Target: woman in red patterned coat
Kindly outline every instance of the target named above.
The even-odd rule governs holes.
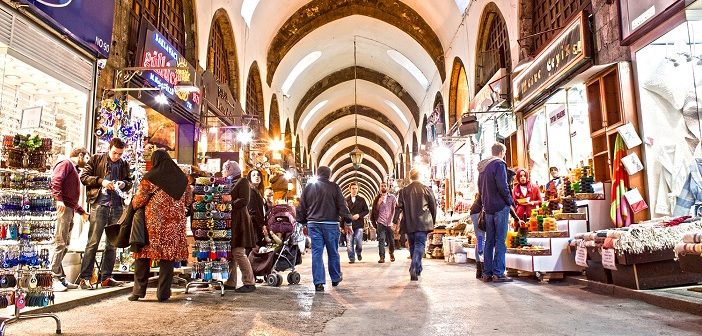
[[[540,191],[538,186],[530,182],[529,173],[523,169],[518,169],[516,174],[517,182],[514,187],[513,192],[514,203],[516,204],[516,215],[522,220],[526,220],[531,214],[531,210],[535,209],[541,205],[542,199]]]
[[[145,297],[151,262],[154,259],[159,260],[159,278],[157,294],[158,301],[162,302],[170,299],[174,267],[174,261],[188,260],[188,245],[186,239],[186,210],[192,202],[192,191],[187,182],[187,177],[164,150],[156,150],[151,157],[152,169],[144,175],[137,192],[132,200],[132,206],[136,209],[145,206],[145,222],[148,241],[141,251],[134,253],[135,263],[135,284],[129,300],[134,301]]]

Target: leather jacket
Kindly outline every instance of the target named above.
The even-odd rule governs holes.
[[[428,232],[433,231],[436,219],[436,200],[432,190],[416,180],[398,192],[397,205],[394,217],[393,222],[397,222],[401,214],[404,214],[403,219],[400,224],[400,233]]]
[[[86,186],[86,191],[88,203],[93,207],[97,204],[102,185],[104,178],[107,174],[107,165],[109,158],[108,153],[98,154],[92,156],[80,174],[80,180],[82,184]],[[133,182],[131,177],[129,164],[125,161],[121,159],[117,162],[119,166],[118,180],[125,182],[125,187],[121,190],[127,192],[133,187]]]

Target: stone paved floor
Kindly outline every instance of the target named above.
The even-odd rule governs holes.
[[[326,293],[316,294],[311,283],[309,253],[301,266],[302,285],[274,288],[259,286],[255,294],[237,294],[228,292],[224,298],[209,293],[187,294],[177,290],[169,303],[157,303],[152,290],[144,302],[128,302],[125,295],[60,313],[64,335],[378,335],[676,335],[701,335],[702,317],[663,309],[637,301],[613,298],[584,291],[580,287],[566,284],[540,284],[534,281],[519,281],[508,284],[484,284],[476,280],[472,266],[447,265],[443,261],[425,260],[425,269],[420,282],[409,282],[407,250],[398,251],[398,259],[396,263],[377,264],[377,247],[367,242],[363,261],[352,265],[346,263],[345,251],[341,251],[345,280],[339,288],[333,290],[329,284]],[[7,335],[47,335],[53,333],[54,327],[52,320],[30,320],[9,325]]]

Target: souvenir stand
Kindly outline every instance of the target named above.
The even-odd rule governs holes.
[[[193,257],[198,260],[192,264],[191,279],[193,280],[186,285],[185,294],[192,287],[202,285],[217,288],[224,297],[224,283],[229,277],[229,266],[228,261],[231,257],[231,247],[232,229],[231,212],[232,208],[230,192],[232,187],[230,181],[224,178],[204,177],[198,177],[196,181],[194,192],[193,214],[191,226],[195,241],[192,250]]]
[[[47,158],[52,146],[52,139],[43,139],[36,136],[27,136],[18,135],[3,137],[3,167],[0,171],[0,266],[0,308],[14,307],[14,317],[3,321],[0,330],[4,330],[5,324],[23,319],[40,318],[53,318],[56,322],[56,333],[61,334],[61,322],[55,314],[43,314],[21,313],[25,307],[44,307],[54,303],[53,282],[53,275],[50,269],[49,247],[53,242],[56,217],[56,209],[50,190],[50,174],[45,172]]]

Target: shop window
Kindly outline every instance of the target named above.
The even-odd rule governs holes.
[[[139,38],[139,25],[142,18],[146,19],[154,25],[166,38],[176,50],[185,56],[185,27],[184,8],[181,0],[132,0],[132,9],[130,13],[128,51],[135,55]]]
[[[591,0],[533,0],[533,33],[537,35],[534,36],[534,54],[537,54],[560,30],[567,22],[591,3]]]
[[[449,114],[448,118],[449,122],[448,129],[454,127],[457,121],[460,121],[462,115],[469,112],[469,96],[468,83],[465,68],[459,58],[455,58],[454,63],[451,81],[449,100]]]
[[[691,22],[680,25],[647,46],[636,52],[638,91],[640,96],[641,136],[646,153],[645,158],[641,158],[646,168],[644,171],[647,177],[649,198],[653,216],[670,215],[675,204],[675,198],[682,189],[691,166],[695,166],[695,158],[702,157],[702,139],[700,101],[702,97],[702,36],[702,22]]]
[[[227,54],[225,47],[224,39],[221,27],[219,24],[215,24],[212,30],[209,38],[210,44],[208,51],[207,65],[207,69],[213,72],[214,76],[218,83],[225,85],[228,85],[230,81],[229,76],[229,66]]]

